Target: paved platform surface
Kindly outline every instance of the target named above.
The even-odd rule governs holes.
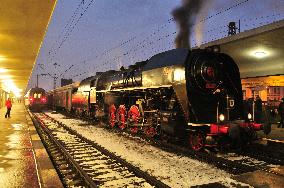
[[[6,108],[0,108],[0,188],[25,187],[33,188],[40,187],[63,187],[59,178],[44,148],[32,122],[23,104],[14,103],[12,109],[10,118],[5,118]]]
[[[267,139],[272,140],[280,141],[284,143],[284,128],[278,128],[278,124],[272,124],[271,129],[271,130],[270,134],[267,135],[261,134],[262,136],[263,137]]]
[[[23,104],[14,103],[11,112],[11,118],[5,118],[4,116],[6,111],[5,107],[0,109],[0,184],[0,188],[25,187],[33,188],[40,187],[63,187],[61,182],[55,170],[43,145],[28,114],[25,109]],[[256,172],[243,174],[235,177],[236,180],[246,183],[256,187],[278,187],[284,185],[283,178],[272,174],[268,174],[257,170]],[[267,139],[284,140],[284,128],[277,128],[277,125],[273,125],[271,135],[265,136]],[[283,166],[276,168],[277,173],[284,174],[284,169]]]

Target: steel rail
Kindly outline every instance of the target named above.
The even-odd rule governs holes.
[[[80,166],[66,150],[62,144],[58,141],[57,140],[52,134],[52,133],[44,124],[38,117],[33,114],[32,115],[32,119],[35,124],[36,122],[39,127],[39,123],[42,129],[48,136],[52,141],[53,142],[57,145],[66,157],[69,162],[71,162],[74,167],[75,167],[77,171],[81,176],[84,180],[87,185],[92,188],[97,188],[98,186],[89,176]]]
[[[77,136],[81,139],[87,143],[91,145],[99,151],[105,155],[110,157],[110,158],[114,159],[118,162],[125,166],[137,176],[144,179],[150,184],[158,188],[169,188],[169,186],[158,180],[154,177],[148,174],[147,172],[143,171],[129,163],[123,159],[117,156],[111,152],[94,142],[84,137],[80,134],[67,126],[46,114],[44,115],[46,116],[64,128],[72,134],[76,135]]]
[[[243,163],[239,161],[234,161],[218,156],[216,156],[216,154],[209,152],[204,152],[200,151],[196,152],[187,148],[183,145],[183,146],[172,143],[165,143],[161,141],[156,141],[150,140],[150,143],[148,139],[148,138],[143,135],[140,135],[140,137],[146,139],[152,146],[157,147],[165,151],[178,154],[194,159],[210,164],[212,164],[218,168],[226,171],[235,175],[236,175],[248,172],[252,172],[258,170],[264,171],[270,173],[281,176],[284,176],[276,172],[274,172],[267,167],[253,166],[246,164]],[[259,152],[257,157],[255,156],[249,155],[244,152],[235,152],[238,154],[242,154],[242,155],[257,159],[258,160],[262,160],[267,163],[282,165],[283,165],[283,161],[281,161],[281,159],[268,160],[267,157],[263,156],[259,156]],[[107,130],[111,132],[113,131],[120,134],[122,131],[118,129],[109,129]],[[71,114],[67,114],[68,117]],[[126,132],[130,134],[131,133],[126,131]]]

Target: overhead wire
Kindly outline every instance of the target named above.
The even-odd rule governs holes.
[[[54,59],[58,52],[60,50],[63,45],[71,35],[74,29],[77,25],[86,12],[94,1],[95,0],[90,0],[90,1],[80,14],[79,18],[76,20],[73,25],[70,25],[69,29],[66,31],[62,39],[59,43],[59,44],[55,49],[54,51],[51,59]],[[85,2],[83,1],[82,1],[81,3],[81,4],[85,4],[83,3],[82,2]],[[76,16],[73,19],[75,20]],[[73,21],[72,22],[73,24]]]
[[[62,37],[63,34],[68,32],[68,31],[70,28],[72,23],[74,22],[75,18],[77,15],[82,4],[82,0],[78,5],[77,7],[70,18],[68,20],[61,32],[58,36],[57,40],[54,42],[50,49],[48,53],[50,55],[54,49],[55,46]]]
[[[137,35],[132,37],[128,40],[121,42],[120,44],[103,51],[102,53],[98,54],[94,57],[93,58],[89,58],[85,59],[85,61],[89,61],[92,60],[97,59],[100,57],[104,56],[110,52],[116,49],[126,45],[127,44],[131,41],[138,38],[138,36],[141,36],[141,34]],[[248,2],[250,0],[244,0],[227,8],[220,11],[215,14],[211,15],[200,20],[199,20],[197,24],[201,22],[203,22],[214,17],[219,15],[223,13],[239,6],[243,4]],[[152,32],[151,33],[148,37],[144,38],[144,40],[139,42],[138,44],[142,44],[144,42],[150,37],[154,36],[166,25],[168,24],[162,24],[164,25],[160,26]],[[170,23],[174,21],[174,18],[171,18],[167,20],[167,23]],[[142,45],[141,47],[143,48],[146,47]],[[132,50],[134,49],[132,48],[131,48]],[[125,54],[124,52],[123,56]],[[136,51],[135,49],[134,51]],[[127,53],[129,53],[128,51]]]

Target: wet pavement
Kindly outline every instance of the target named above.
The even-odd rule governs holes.
[[[24,104],[14,104],[11,113],[11,118],[5,118],[4,116],[6,111],[5,107],[0,109],[0,182],[0,188],[25,187],[33,188],[42,187],[63,187],[44,148],[32,122],[23,105]],[[278,176],[273,174],[269,174],[265,172],[258,171],[250,173],[243,174],[235,177],[236,180],[246,183],[256,187],[282,187],[284,184],[283,178],[284,170],[283,165],[274,170],[283,176]],[[280,128],[277,128],[277,125],[273,125],[272,130],[272,134],[268,136],[263,136],[267,139],[283,140],[284,135],[284,129]]]
[[[272,140],[283,142],[284,144],[284,128],[278,128],[278,124],[272,124],[271,127],[271,132],[267,135],[265,135],[262,131],[259,133],[261,137],[262,137],[269,140],[274,141]]]
[[[56,173],[54,169],[52,169],[52,174],[46,175],[45,171],[53,168],[51,162],[47,162],[39,163],[42,159],[42,150],[44,150],[42,144],[38,148],[36,144],[41,143],[32,123],[28,116],[23,104],[15,104],[14,102],[12,109],[10,118],[4,118],[6,111],[5,107],[0,109],[0,151],[0,188],[21,187],[28,187],[32,188],[41,187],[60,187],[60,181],[58,184],[58,178]],[[48,167],[44,169],[41,167],[48,163]],[[53,177],[55,177],[55,184],[51,182]],[[44,158],[49,158],[45,151]],[[33,137],[34,139],[30,139]]]

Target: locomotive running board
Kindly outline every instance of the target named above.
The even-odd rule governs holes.
[[[210,126],[210,124],[198,124],[192,123],[188,123],[189,126]]]
[[[105,90],[101,90],[95,91],[99,93],[112,92],[119,91],[134,90],[138,90],[149,89],[164,88],[169,88],[173,86],[171,85],[160,85],[158,86],[141,87],[135,87],[123,88],[119,89]]]

